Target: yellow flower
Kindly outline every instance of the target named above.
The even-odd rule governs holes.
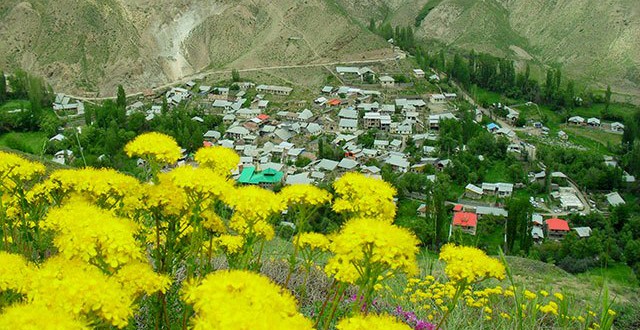
[[[504,279],[505,273],[505,267],[501,262],[488,256],[482,251],[476,248],[463,246],[456,246],[453,244],[447,244],[442,249],[440,253],[439,258],[447,263],[445,268],[445,272],[452,281],[458,282],[464,280],[470,283],[488,278]]]
[[[12,190],[15,188],[21,188],[25,181],[29,181],[34,179],[39,176],[44,175],[45,171],[45,166],[39,163],[26,160],[12,153],[4,152],[0,151],[0,189]]]
[[[194,329],[256,329],[312,329],[312,323],[298,311],[295,299],[288,292],[261,275],[245,271],[218,271],[206,276],[202,282],[196,285],[186,285],[183,291],[183,300],[192,305],[196,314],[192,321]]]
[[[171,280],[166,276],[155,273],[149,264],[138,262],[125,265],[114,274],[114,278],[120,283],[121,283],[124,289],[130,293],[130,295],[135,295],[145,293],[148,295],[159,291],[165,293],[171,284]]]
[[[334,237],[330,247],[334,255],[328,262],[325,268],[326,273],[333,275],[341,282],[355,283],[360,277],[358,270],[374,265],[384,271],[379,274],[404,272],[410,275],[417,271],[416,258],[418,240],[412,233],[407,230],[385,222],[364,218],[349,220],[343,227],[339,234]]]
[[[137,225],[130,220],[116,217],[108,212],[86,203],[78,199],[74,199],[63,206],[50,210],[42,224],[43,229],[49,229],[55,232],[54,243],[62,255],[69,259],[76,258],[86,261],[101,257],[105,263],[114,268],[132,261],[142,259],[143,253],[134,236],[137,230]]]
[[[160,180],[171,180],[174,185],[184,190],[191,201],[196,200],[202,200],[212,198],[218,198],[222,195],[233,194],[233,184],[226,178],[216,174],[213,170],[206,168],[195,168],[191,166],[181,166],[164,175],[160,175]]]
[[[336,326],[336,329],[341,330],[410,330],[410,327],[391,316],[385,315],[373,315],[371,314],[366,316],[362,315],[358,315],[348,318],[340,320]]]
[[[32,276],[33,276],[31,266],[22,256],[1,251],[0,252],[0,292],[8,290],[14,290],[19,293],[27,293],[28,283]]]
[[[129,320],[133,315],[133,298],[128,291],[123,289],[122,285],[114,278],[105,276],[97,267],[75,260],[66,260],[58,255],[47,260],[36,272],[30,283],[27,295],[28,301],[38,304],[42,304],[50,308],[59,308],[68,313],[79,315],[94,313],[112,325],[121,328],[127,325]]]
[[[226,235],[222,235],[216,239],[217,245],[222,248],[225,253],[230,254],[235,254],[241,251],[244,246],[244,239],[242,236]]]
[[[549,294],[547,291],[543,290],[539,291],[539,292],[543,297],[547,297]]]
[[[611,316],[615,316],[616,314],[616,312],[614,310],[610,309],[608,309],[607,313]]]
[[[511,319],[511,316],[508,314],[504,312],[501,312],[500,315],[503,318],[509,320]]]
[[[554,295],[558,300],[562,301],[564,298],[563,294],[561,293],[554,293]]]
[[[29,330],[37,329],[46,330],[52,330],[67,329],[71,330],[90,329],[87,323],[83,320],[55,307],[49,307],[39,304],[19,304],[6,307],[0,315],[0,329]]]
[[[344,175],[339,179],[334,182],[333,186],[338,197],[333,204],[333,209],[335,212],[348,214],[354,217],[364,217],[376,219],[392,223],[395,216],[396,208],[393,199],[396,193],[395,189],[388,183],[384,181],[367,177],[358,173],[351,172]]]
[[[301,204],[314,205],[318,205],[325,204],[331,201],[331,195],[329,192],[311,185],[304,184],[300,185],[293,185],[284,187],[280,192],[279,195],[287,205]]]
[[[524,297],[527,299],[532,300],[538,297],[537,296],[535,293],[534,293],[528,290],[525,290],[524,293]]]
[[[125,146],[124,150],[129,157],[137,156],[146,159],[154,161],[160,164],[171,164],[176,162],[181,156],[180,148],[173,138],[165,134],[154,132],[142,134],[131,141]]]
[[[323,251],[327,251],[329,248],[330,242],[328,238],[324,235],[319,233],[303,233],[296,237],[293,241],[297,243],[300,248],[304,248],[307,247],[311,249],[317,249]]]
[[[212,169],[217,174],[226,177],[230,175],[232,170],[237,167],[240,161],[240,158],[234,150],[220,146],[214,146],[212,147],[204,147],[198,150],[195,155],[195,161],[199,163],[200,166]]]

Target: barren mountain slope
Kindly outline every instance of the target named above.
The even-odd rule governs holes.
[[[126,87],[137,90],[170,81],[212,67],[243,67],[290,64],[333,59],[358,59],[368,51],[387,48],[386,43],[354,22],[329,1],[319,0],[296,1],[292,0],[222,0],[212,1],[200,0],[152,1],[130,0],[31,0],[27,1],[5,0],[0,5],[0,66],[8,69],[19,67],[44,75],[57,89],[72,92],[102,92],[112,94],[116,84],[123,83]]]

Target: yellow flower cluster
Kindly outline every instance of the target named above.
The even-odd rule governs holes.
[[[220,146],[214,146],[212,147],[205,147],[198,150],[195,155],[195,160],[201,167],[210,168],[217,174],[221,176],[226,177],[230,175],[232,170],[237,167],[240,161],[240,158],[234,150]]]
[[[12,190],[23,182],[32,180],[39,176],[43,175],[45,172],[45,167],[39,163],[26,160],[14,154],[0,151],[0,189]]]
[[[223,200],[235,211],[229,222],[229,227],[237,233],[243,235],[256,235],[261,238],[268,240],[272,239],[275,234],[273,227],[269,221],[272,216],[279,214],[286,209],[286,205],[282,201],[276,194],[268,190],[253,186],[244,186],[229,191],[223,196]]]
[[[171,280],[166,276],[155,273],[149,264],[140,262],[134,262],[123,266],[114,274],[114,278],[121,284],[124,290],[132,296],[138,295],[144,293],[148,295],[158,291],[165,292],[171,284]]]
[[[181,156],[180,149],[175,139],[165,134],[154,132],[139,135],[125,146],[124,150],[129,157],[137,156],[148,160],[157,162],[159,164],[171,164],[176,162]]]
[[[293,185],[285,187],[280,191],[279,195],[288,206],[299,204],[314,205],[322,205],[330,202],[332,197],[330,193],[323,189],[321,189],[315,186],[303,184],[305,185]]]
[[[294,238],[293,242],[297,243],[299,248],[303,248],[316,249],[322,251],[326,251],[329,249],[330,243],[329,239],[325,235],[318,233],[303,233],[298,235],[298,237]]]
[[[371,314],[369,315],[359,315],[349,318],[341,320],[336,326],[336,329],[341,330],[411,330],[411,327],[397,320],[393,317],[386,315],[375,315]]]
[[[367,218],[357,218],[349,221],[345,224],[339,234],[333,237],[330,249],[334,254],[329,260],[325,268],[326,273],[333,275],[340,281],[350,283],[356,283],[360,278],[365,268],[369,265],[376,265],[383,270],[380,275],[384,276],[386,273],[404,272],[408,274],[414,274],[417,270],[416,258],[418,239],[408,230],[388,223]]]
[[[144,203],[141,203],[140,208],[160,215],[171,216],[179,216],[187,211],[188,203],[188,199],[185,191],[177,187],[170,178],[161,174],[159,175],[160,181],[156,184],[152,184],[144,185],[143,194]]]
[[[199,285],[187,285],[183,292],[183,300],[192,305],[196,314],[193,320],[194,329],[252,329],[256,330],[265,329],[312,329],[312,323],[298,312],[295,299],[287,292],[264,276],[246,271],[219,271],[208,275]]]
[[[445,272],[450,279],[455,282],[464,281],[471,283],[489,278],[503,279],[505,275],[505,266],[499,261],[486,255],[482,250],[473,247],[461,246],[457,246],[453,244],[446,244],[441,250],[439,258],[447,263],[445,268]]]
[[[216,239],[217,245],[227,254],[231,255],[236,254],[241,251],[244,246],[245,242],[243,236],[233,235],[222,235]]]
[[[51,209],[42,224],[42,228],[51,230],[55,233],[54,244],[62,255],[69,259],[78,258],[85,261],[89,261],[98,258],[111,267],[115,268],[132,261],[142,259],[142,251],[134,237],[137,227],[131,220],[115,217],[110,213],[78,199],[74,199],[62,207]]]
[[[338,197],[334,202],[333,207],[334,212],[350,214],[354,217],[364,217],[373,218],[389,222],[392,222],[396,212],[396,208],[393,199],[396,193],[395,189],[387,182],[373,178],[367,177],[361,174],[351,172],[346,174],[334,182],[333,186]]]
[[[26,293],[28,288],[27,281],[31,278],[32,274],[31,267],[23,257],[18,255],[12,254],[2,251],[0,251],[0,292],[8,290],[13,290],[19,293]]]
[[[126,265],[113,276],[107,276],[101,270],[94,266],[79,260],[70,260],[60,256],[51,257],[38,267],[29,264],[19,256],[0,252],[0,291],[12,290],[26,295],[27,306],[18,306],[14,312],[5,311],[0,317],[0,323],[5,322],[19,324],[26,322],[33,316],[28,313],[41,307],[55,311],[60,314],[62,324],[66,324],[64,315],[74,315],[73,320],[81,320],[84,315],[95,314],[113,326],[120,328],[126,326],[133,313],[133,301],[136,295],[143,292],[148,294],[166,290],[170,283],[168,278],[155,274],[148,264],[137,263]],[[35,309],[31,304],[39,306]]]
[[[139,202],[140,193],[141,189],[139,181],[133,177],[121,173],[112,169],[103,169],[85,168],[74,170],[60,170],[53,172],[46,181],[38,185],[26,195],[31,202],[40,199],[51,201],[73,195],[73,193],[80,194],[85,198],[89,198],[95,203],[102,207],[108,208],[129,206],[130,208],[136,207]]]
[[[71,314],[57,308],[50,308],[41,304],[20,304],[7,307],[0,316],[0,329],[25,330],[58,330],[62,329],[69,330],[77,330],[90,329],[87,323]]]
[[[181,166],[164,175],[160,176],[160,181],[167,180],[171,180],[176,187],[183,189],[191,200],[197,199],[204,200],[202,199],[218,198],[224,194],[228,194],[233,190],[233,185],[228,179],[216,174],[213,170],[206,168],[195,168],[191,166]]]

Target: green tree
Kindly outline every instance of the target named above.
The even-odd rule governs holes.
[[[604,100],[605,104],[605,108],[604,109],[606,113],[609,109],[611,98],[612,93],[610,85],[607,85],[607,91],[606,89]]]
[[[509,213],[506,225],[506,252],[512,254],[517,253],[519,249],[527,254],[531,246],[532,240],[530,233],[531,229],[530,222],[530,215],[531,205],[527,199],[522,197],[513,197],[507,203],[507,209]],[[515,249],[515,242],[519,243],[518,249]]]
[[[236,69],[232,69],[232,81],[235,82],[239,82],[241,78],[240,75],[239,71]]]
[[[118,85],[117,89],[117,93],[116,106],[120,108],[125,108],[127,104],[126,101],[126,95],[124,89],[122,85]]]
[[[373,32],[377,31],[376,30],[376,24],[374,19],[372,17],[369,22],[369,24],[368,29]]]
[[[0,72],[0,103],[2,103],[6,101],[7,99],[7,89],[6,78],[3,71],[1,69]]]

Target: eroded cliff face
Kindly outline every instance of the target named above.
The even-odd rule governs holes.
[[[9,0],[0,5],[0,65],[8,71],[20,67],[44,76],[57,90],[94,95],[99,92],[110,94],[120,82],[130,89],[141,89],[156,86],[206,69],[226,66],[249,67],[265,65],[297,64],[315,60],[350,58],[367,51],[386,47],[383,41],[356,24],[342,12],[321,0],[296,1],[292,0],[269,1],[265,0],[173,1],[106,0],[62,0],[56,1],[36,0],[22,1]]]

